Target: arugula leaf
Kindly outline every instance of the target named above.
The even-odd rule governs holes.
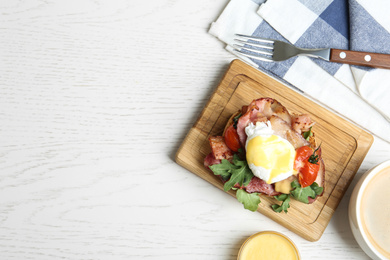
[[[213,165],[209,167],[215,175],[219,175],[226,181],[224,185],[224,190],[228,191],[231,189],[236,190],[236,196],[238,200],[243,204],[245,209],[248,209],[252,211],[256,211],[260,202],[259,193],[248,193],[244,190],[235,188],[234,187],[238,182],[240,186],[247,186],[251,180],[254,176],[247,163],[245,159],[241,160],[237,154],[233,155],[232,163],[225,159],[222,160],[220,164]]]
[[[241,186],[247,186],[254,176],[245,159],[241,160],[237,153],[233,155],[232,163],[225,159],[222,160],[220,164],[209,166],[215,175],[220,175],[225,182],[224,187],[225,192],[231,189],[236,190],[236,196],[239,201],[244,204],[244,208],[248,209],[252,211],[256,211],[260,200],[259,193],[247,193],[245,190],[233,188],[237,183]],[[271,206],[275,212],[283,212],[287,213],[288,208],[290,208],[290,201],[291,195],[297,200],[307,204],[309,203],[308,197],[315,198],[323,192],[323,187],[319,187],[318,183],[314,183],[310,186],[302,188],[297,179],[291,183],[293,190],[288,194],[283,194],[274,197],[279,201],[283,201],[281,205],[275,204]]]
[[[287,194],[281,194],[273,197],[279,201],[284,201],[291,195]]]
[[[291,207],[290,206],[289,204],[291,195],[296,199],[307,204],[309,203],[308,198],[309,197],[313,198],[314,199],[317,195],[321,195],[323,191],[323,187],[319,187],[319,185],[315,182],[311,185],[307,187],[303,188],[301,186],[298,181],[299,180],[295,180],[295,181],[291,183],[291,185],[293,189],[290,193],[291,194],[283,194],[273,197],[279,201],[282,201],[282,205],[274,204],[271,206],[274,211],[279,213],[283,211],[287,214],[287,209]]]
[[[310,187],[313,189],[316,195],[321,195],[323,192],[323,187],[320,187],[315,181]]]
[[[245,165],[240,166],[237,168],[232,168],[231,172],[232,174],[230,178],[224,185],[224,190],[227,191],[231,189],[232,187],[238,183],[241,186],[243,186],[244,182],[244,180],[246,180],[245,184],[247,185],[249,183],[248,180],[248,175],[254,176],[253,175],[253,174],[250,170],[246,162],[245,161]]]
[[[248,165],[247,164],[246,160],[241,160],[239,156],[237,155],[239,154],[234,154],[233,156],[232,163],[233,161],[233,165],[240,167],[244,167]]]
[[[290,208],[289,201],[290,203],[290,194],[280,194],[282,195],[275,196],[273,197],[279,201],[282,201],[282,205],[274,204],[271,206],[274,211],[279,213],[283,211],[286,213],[288,212],[287,209]]]
[[[233,118],[233,126],[236,130],[237,128],[237,126],[239,118],[242,116],[242,113],[239,113],[238,115]]]
[[[226,181],[230,178],[231,174],[231,170],[234,166],[227,160],[226,159],[222,159],[220,164],[217,164],[209,166],[209,168],[213,171],[214,175],[220,175],[224,181]]]
[[[314,198],[312,199],[316,198],[316,196],[321,194],[323,190],[322,186],[321,188],[317,183],[314,183],[310,186],[309,186],[302,188],[297,179],[295,181],[291,183],[291,185],[293,189],[291,192],[295,199],[297,199],[297,200],[307,204],[309,203],[308,198],[309,197]]]
[[[313,136],[312,127],[311,127],[308,129],[310,130],[303,133],[303,137],[308,141],[309,141],[310,137]]]
[[[213,165],[209,167],[215,175],[219,175],[226,181],[224,185],[224,190],[229,191],[232,187],[238,183],[240,186],[244,186],[248,185],[253,176],[253,174],[245,160],[241,160],[236,153],[233,157],[232,163],[225,159],[222,160],[220,164]]]
[[[242,168],[244,172],[243,175],[244,175],[241,186],[247,186],[251,180],[254,176],[248,165],[246,160],[240,160],[238,155],[233,157],[233,164],[239,167],[243,167]]]
[[[258,206],[261,201],[260,200],[259,193],[248,193],[242,189],[240,189],[236,191],[236,196],[239,202],[241,202],[244,206],[244,208],[249,210],[253,211],[253,212],[257,210]]]

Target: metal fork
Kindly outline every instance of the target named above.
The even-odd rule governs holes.
[[[236,34],[235,41],[239,44],[233,44],[233,49],[242,55],[253,59],[270,62],[275,61],[283,61],[296,56],[307,56],[316,58],[320,58],[327,61],[363,66],[379,68],[390,69],[390,54],[372,53],[329,48],[317,49],[309,49],[299,48],[285,42],[281,41],[262,38],[238,34]]]
[[[330,49],[305,49],[296,47],[288,43],[281,41],[262,38],[237,34],[236,35],[235,41],[240,44],[233,44],[234,49],[242,55],[251,58],[263,61],[283,61],[291,58],[298,55],[308,56],[317,58],[321,58],[325,60],[329,60],[330,53]]]

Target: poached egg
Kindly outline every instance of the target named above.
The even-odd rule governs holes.
[[[255,124],[251,123],[244,129],[247,136],[246,146],[245,144],[246,152],[246,156],[249,167],[255,176],[263,180],[267,183],[270,184],[286,179],[295,173],[293,168],[296,152],[292,144],[287,140],[279,136],[274,134],[270,121],[265,122],[258,122]]]

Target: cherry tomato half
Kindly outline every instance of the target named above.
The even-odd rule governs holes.
[[[299,148],[296,150],[296,157],[294,163],[294,169],[298,171],[299,173],[299,182],[303,188],[312,185],[315,180],[317,177],[319,171],[320,165],[318,161],[318,158],[316,158],[317,154],[317,150],[313,152],[313,150],[308,146],[304,146]]]
[[[314,182],[317,177],[319,170],[320,166],[318,161],[317,165],[312,163],[308,162],[304,164],[304,165],[299,172],[299,182],[303,188],[309,186],[314,183]]]
[[[226,130],[224,136],[225,142],[226,144],[232,151],[237,152],[240,147],[241,147],[238,134],[237,135],[237,131],[232,124]]]
[[[296,155],[294,163],[294,169],[298,171],[300,170],[308,159],[313,153],[313,150],[308,146],[303,146],[297,149],[296,150]]]

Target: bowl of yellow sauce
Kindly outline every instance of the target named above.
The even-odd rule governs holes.
[[[296,246],[288,237],[280,233],[273,231],[264,231],[255,234],[249,237],[243,244],[240,249],[237,260],[255,260],[259,259],[266,260],[300,260],[300,256]]]

